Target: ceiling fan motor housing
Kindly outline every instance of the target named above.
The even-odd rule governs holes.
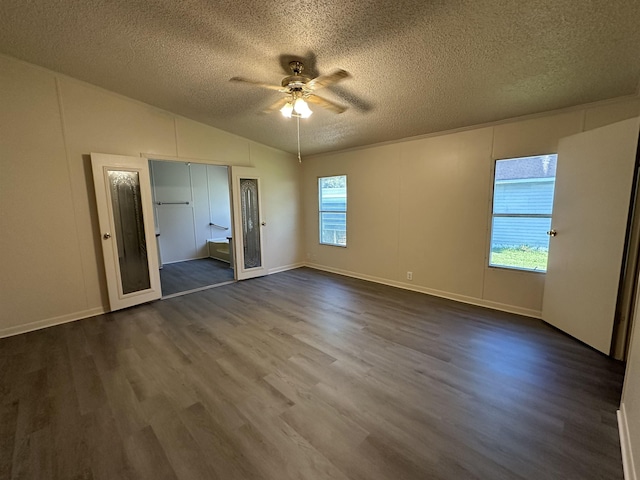
[[[347,108],[343,106],[317,95],[315,91],[336,83],[350,77],[349,73],[340,69],[336,70],[329,74],[322,75],[312,79],[308,75],[303,74],[304,66],[302,62],[297,60],[289,62],[289,67],[292,73],[281,81],[280,86],[261,82],[249,80],[239,77],[234,77],[229,80],[233,81],[251,84],[278,91],[287,95],[283,98],[281,98],[270,107],[265,110],[267,113],[278,109],[282,110],[294,109],[293,105],[297,103],[301,100],[304,100],[304,108],[299,104],[299,108],[307,109],[310,116],[311,111],[306,104],[307,101],[323,108],[328,109],[336,113],[343,113]],[[298,108],[295,113],[300,113]],[[289,116],[284,112],[284,116]]]
[[[295,91],[300,91],[304,89],[304,87],[311,79],[307,76],[302,74],[304,67],[303,63],[299,61],[292,61],[288,64],[293,74],[284,78],[281,83],[282,86],[288,88],[290,92]]]
[[[297,90],[302,90],[304,87],[310,80],[308,77],[300,76],[287,76],[282,81],[282,86],[288,88],[292,91]]]

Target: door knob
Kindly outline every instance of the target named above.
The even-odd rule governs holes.
[[[261,222],[262,227],[263,226],[266,226],[266,222],[262,221],[264,222]]]
[[[111,234],[107,232],[108,233],[104,233],[103,236],[104,239],[108,239],[111,238]]]
[[[551,229],[553,230],[547,231],[547,233],[548,235],[554,237],[557,235],[557,231],[555,229]]]

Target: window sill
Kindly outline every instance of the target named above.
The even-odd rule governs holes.
[[[334,244],[330,243],[324,243],[320,242],[319,245],[326,246],[330,246],[343,248],[347,248],[347,245]]]
[[[487,265],[486,268],[491,269],[501,270],[505,270],[513,272],[529,273],[538,274],[546,274],[548,270],[542,270],[528,269],[520,267],[514,267],[494,265]]]

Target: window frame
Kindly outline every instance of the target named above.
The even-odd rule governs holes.
[[[516,266],[500,265],[491,264],[492,245],[494,224],[494,218],[498,217],[505,218],[546,218],[553,219],[553,201],[552,204],[552,211],[548,214],[494,214],[495,200],[496,178],[496,166],[499,161],[536,157],[549,156],[555,156],[557,163],[558,157],[558,152],[551,152],[549,153],[542,153],[500,158],[494,158],[491,173],[491,188],[489,202],[489,223],[487,231],[487,245],[486,268],[495,269],[502,269],[512,271],[545,275],[548,270],[548,258],[547,261],[547,267],[543,270],[529,268]],[[555,175],[554,178],[554,199],[555,197]]]
[[[316,186],[317,184],[318,230],[318,241],[320,245],[332,246],[334,247],[347,248],[348,243],[347,238],[347,228],[348,220],[347,222],[348,200],[348,178],[347,174],[335,174],[333,175],[328,175],[318,176]],[[334,178],[337,177],[344,177],[345,181],[345,210],[322,210],[322,197],[321,180],[329,178]],[[334,243],[323,241],[322,214],[324,213],[344,213],[345,219],[345,244]]]

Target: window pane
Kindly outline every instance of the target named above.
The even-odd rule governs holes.
[[[496,161],[495,175],[493,214],[499,214],[515,213],[520,214],[551,214],[552,211],[557,155],[544,155],[540,156],[501,160]]]
[[[540,271],[546,272],[549,242],[549,236],[545,233],[551,229],[551,222],[557,161],[557,154],[500,160],[496,161],[495,170],[490,258],[488,265]]]
[[[346,220],[347,198],[347,179],[345,175],[340,176],[324,177],[319,178],[319,219],[320,243],[341,246],[346,246]]]
[[[551,218],[503,217],[493,217],[490,259],[490,266],[501,266],[519,268],[541,271],[546,271],[549,241],[549,236],[545,233],[551,229]]]
[[[346,212],[320,212],[320,239],[321,243],[325,243],[337,245],[346,246]]]
[[[319,209],[321,211],[346,211],[347,204],[346,189],[346,176],[337,176],[333,177],[325,177],[319,179],[320,202]]]

